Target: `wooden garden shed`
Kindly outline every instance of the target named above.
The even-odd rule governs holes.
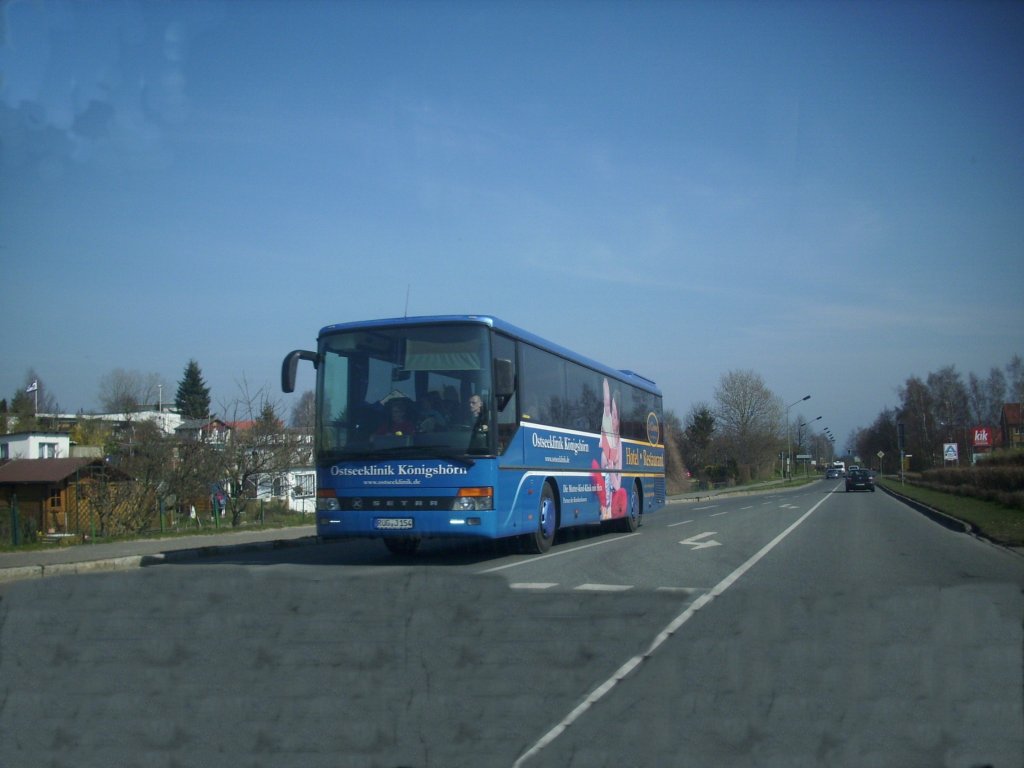
[[[24,520],[32,519],[38,522],[37,530],[44,534],[65,533],[84,533],[89,529],[87,494],[82,491],[95,483],[126,482],[130,479],[121,471],[109,466],[104,460],[92,458],[55,458],[51,459],[16,459],[0,465],[0,504],[10,506],[16,497],[20,517]]]

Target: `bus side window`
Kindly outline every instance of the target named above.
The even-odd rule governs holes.
[[[496,360],[508,361],[499,364],[503,366],[508,365],[511,370],[504,371],[502,375],[511,377],[512,385],[512,393],[504,404],[500,401],[506,398],[496,398],[497,416],[497,427],[498,453],[502,454],[511,442],[514,434],[518,428],[518,398],[515,390],[516,374],[515,362],[516,358],[515,342],[509,338],[495,334],[493,341],[493,355]]]

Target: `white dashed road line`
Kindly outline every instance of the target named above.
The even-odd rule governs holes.
[[[598,584],[592,583],[587,583],[574,587],[576,591],[611,592],[617,592],[628,591],[634,587],[630,585]]]

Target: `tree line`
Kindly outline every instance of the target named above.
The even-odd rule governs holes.
[[[186,420],[208,419],[216,415],[212,405],[211,392],[204,379],[198,361],[189,359],[172,401],[164,400],[163,392],[170,393],[170,388],[159,374],[116,368],[101,377],[97,397],[100,406],[97,412],[107,414],[131,414],[170,406]],[[46,426],[39,422],[61,411],[58,399],[34,368],[30,368],[26,373],[23,386],[16,391],[10,399],[0,399],[0,435],[15,429],[27,431]],[[297,427],[312,426],[313,392],[306,392],[301,397],[291,413],[291,425]],[[220,404],[222,413],[237,409],[237,403]],[[248,389],[243,381],[239,389]]]
[[[987,376],[980,377],[973,373],[964,378],[954,365],[948,365],[923,377],[915,375],[909,377],[896,389],[900,401],[898,406],[882,410],[870,426],[854,431],[849,438],[850,447],[878,467],[878,452],[884,454],[881,462],[883,471],[894,471],[898,468],[900,424],[904,435],[904,451],[907,456],[908,469],[917,472],[944,466],[943,444],[957,444],[960,464],[967,462],[973,447],[973,428],[986,427],[992,435],[999,429],[1004,404],[1024,402],[1024,359],[1016,354],[1004,367],[991,367]]]
[[[687,480],[705,484],[738,484],[781,476],[787,471],[801,471],[790,463],[789,456],[809,455],[821,465],[838,457],[851,461],[859,458],[864,464],[890,473],[899,470],[899,432],[902,425],[909,470],[921,471],[944,465],[943,444],[956,443],[961,462],[969,461],[974,427],[986,427],[995,440],[1005,403],[1024,403],[1024,360],[1017,354],[1003,367],[993,367],[985,377],[971,373],[965,378],[952,364],[922,377],[913,375],[897,388],[900,405],[882,410],[870,427],[854,429],[844,445],[837,446],[831,432],[813,430],[813,421],[799,412],[789,415],[782,399],[768,388],[758,373],[748,370],[729,371],[721,377],[712,402],[696,402],[681,420],[671,409],[665,413],[670,493],[687,489]]]
[[[807,455],[823,460],[832,458],[834,448],[826,433],[812,429],[813,420],[800,413],[788,414],[785,402],[768,387],[761,376],[752,370],[733,370],[722,375],[714,394],[714,402],[701,401],[694,404],[682,419],[671,410],[665,411],[666,445],[669,467],[669,493],[687,489],[687,480],[704,485],[742,484],[757,480],[778,477],[797,468],[794,456]],[[688,476],[684,481],[676,477],[681,467]]]

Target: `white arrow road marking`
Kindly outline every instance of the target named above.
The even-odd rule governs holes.
[[[682,545],[687,545],[692,547],[694,551],[705,548],[717,546],[721,546],[721,543],[714,540],[704,541],[700,541],[707,537],[716,535],[716,532],[705,532],[678,542]]]

